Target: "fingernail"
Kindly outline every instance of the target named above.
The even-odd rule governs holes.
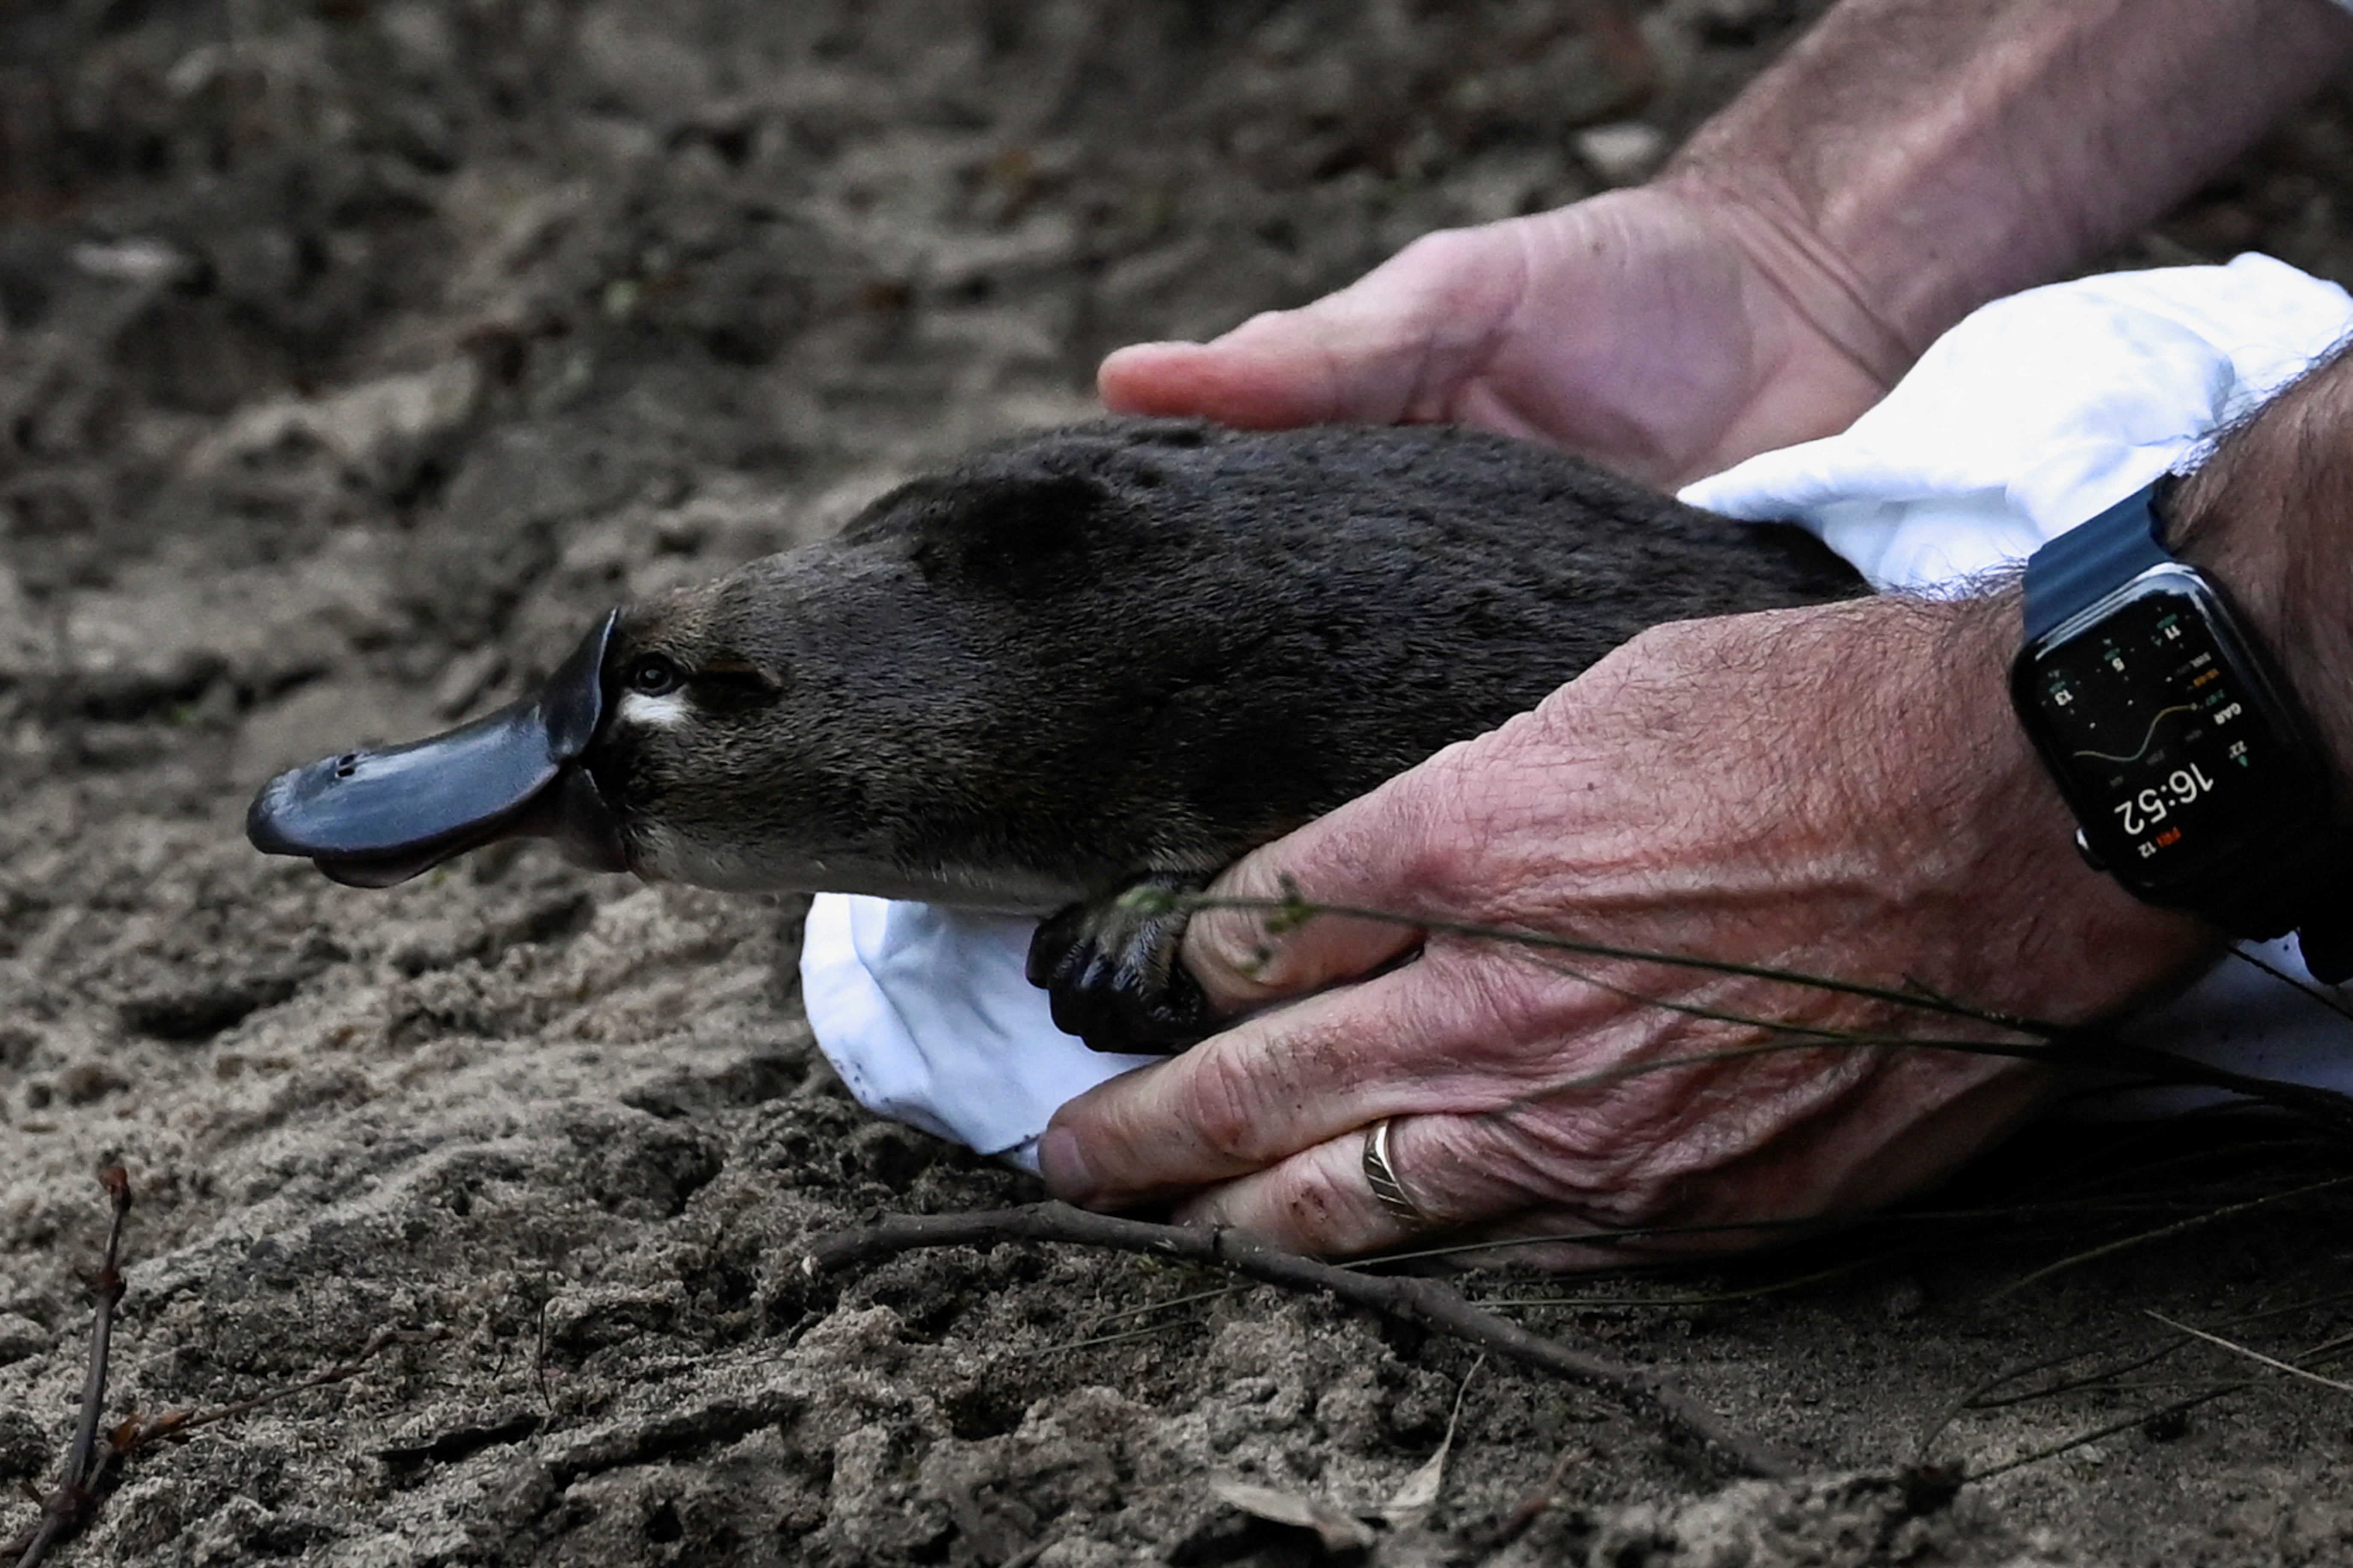
[[[1077,1135],[1066,1127],[1049,1127],[1040,1138],[1038,1152],[1041,1173],[1050,1190],[1060,1199],[1082,1206],[1092,1201],[1101,1186],[1082,1153]]]

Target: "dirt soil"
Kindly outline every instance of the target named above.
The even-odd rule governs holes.
[[[1181,1265],[1037,1247],[949,1249],[812,1283],[799,1263],[813,1240],[891,1210],[965,1210],[1037,1196],[1029,1180],[859,1111],[811,1047],[794,981],[799,905],[644,887],[509,847],[383,894],[351,892],[244,845],[243,804],[271,770],[364,739],[404,739],[525,689],[608,604],[821,534],[892,481],[985,437],[1086,415],[1092,362],[1129,338],[1200,334],[1344,282],[1423,230],[1533,210],[1634,178],[1803,20],[1782,0],[1427,4],[1391,0],[20,0],[0,11],[0,1486],[48,1485],[79,1407],[111,1159],[136,1186],[109,1415],[217,1407],[284,1388],[403,1331],[353,1374],[137,1452],[63,1560],[82,1563],[1281,1563],[1319,1561],[1314,1537],[1219,1500],[1236,1479],[1376,1513],[1456,1429],[1435,1508],[1377,1531],[1377,1563],[2290,1563],[2353,1562],[2353,1402],[2166,1327],[2154,1313],[2293,1358],[2353,1328],[2344,1153],[2284,1133],[2030,1136],[1924,1210],[1742,1267],[1573,1283],[1492,1270],[1466,1287],[1546,1333],[1667,1370],[1730,1420],[1804,1457],[1803,1480],[1746,1481],[1621,1400],[1490,1362],[1450,1340]],[[2353,136],[2341,94],[2278,136],[2127,258],[2174,261],[2256,247],[2353,282]]]

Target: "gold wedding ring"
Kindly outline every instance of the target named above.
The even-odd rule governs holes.
[[[1362,1167],[1374,1198],[1393,1217],[1412,1229],[1429,1228],[1436,1223],[1410,1196],[1390,1163],[1388,1149],[1391,1119],[1384,1118],[1366,1128],[1361,1156]]]

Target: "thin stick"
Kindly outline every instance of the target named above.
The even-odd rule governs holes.
[[[2174,1331],[2209,1343],[2272,1369],[2339,1392],[2353,1393],[2353,1384],[2322,1375],[2289,1363],[2281,1361],[2219,1335],[2179,1322],[2152,1309],[2143,1308],[2145,1315]]]
[[[222,1405],[198,1411],[174,1411],[125,1424],[111,1439],[118,1452],[127,1453],[155,1439],[179,1436],[231,1419],[311,1390],[350,1380],[359,1375],[374,1359],[393,1346],[433,1343],[448,1337],[447,1329],[406,1330],[381,1327],[353,1357],[317,1371],[298,1381]]]
[[[132,1199],[129,1177],[122,1165],[111,1163],[100,1170],[98,1178],[107,1190],[111,1206],[111,1220],[101,1267],[95,1283],[96,1303],[90,1362],[79,1422],[56,1488],[43,1500],[39,1522],[24,1540],[17,1568],[37,1568],[55,1544],[85,1520],[95,1500],[95,1486],[114,1451],[111,1446],[102,1454],[98,1449],[98,1430],[104,1405],[114,1311],[125,1289],[119,1264],[121,1243]]]
[[[1479,1309],[1443,1282],[1417,1277],[1371,1275],[1286,1252],[1232,1229],[1170,1226],[1086,1212],[1055,1201],[1007,1209],[953,1215],[890,1216],[874,1226],[826,1237],[803,1258],[803,1271],[811,1279],[917,1249],[1013,1241],[1078,1245],[1193,1261],[1269,1284],[1326,1292],[1345,1302],[1446,1333],[1532,1367],[1627,1396],[1754,1475],[1776,1479],[1794,1473],[1792,1461],[1763,1441],[1736,1428],[1694,1401],[1660,1373],[1561,1345]]]
[[[1592,1450],[1588,1446],[1574,1445],[1564,1448],[1542,1485],[1526,1496],[1495,1530],[1484,1544],[1488,1553],[1493,1553],[1518,1538],[1557,1502],[1560,1487],[1571,1467],[1592,1458]]]
[[[1997,1476],[2036,1464],[2167,1415],[2187,1412],[2211,1401],[2253,1385],[2253,1380],[2242,1380],[2177,1401],[2151,1411],[2142,1412],[1965,1475],[1963,1485],[1974,1485]]]
[[[2353,1184],[2353,1176],[2341,1176],[2198,1213],[2184,1220],[2146,1231],[2073,1254],[2029,1273],[1991,1292],[1983,1300],[1990,1305],[2067,1269],[2150,1242],[2206,1226],[2214,1222],[2275,1203],[2302,1197]]]

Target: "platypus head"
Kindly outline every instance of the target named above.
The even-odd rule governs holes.
[[[945,617],[909,610],[923,590],[902,553],[824,545],[775,558],[605,616],[534,694],[448,732],[405,745],[349,752],[282,773],[263,787],[248,812],[248,837],[262,851],[308,858],[337,882],[379,888],[408,879],[465,851],[515,836],[547,837],[577,864],[734,891],[845,890],[1001,907],[1050,907],[1075,896],[1071,881],[1032,864],[1054,857],[980,843],[960,820],[997,821],[991,811],[958,812],[962,793],[942,775],[970,780],[989,749],[970,735],[990,700]]]

